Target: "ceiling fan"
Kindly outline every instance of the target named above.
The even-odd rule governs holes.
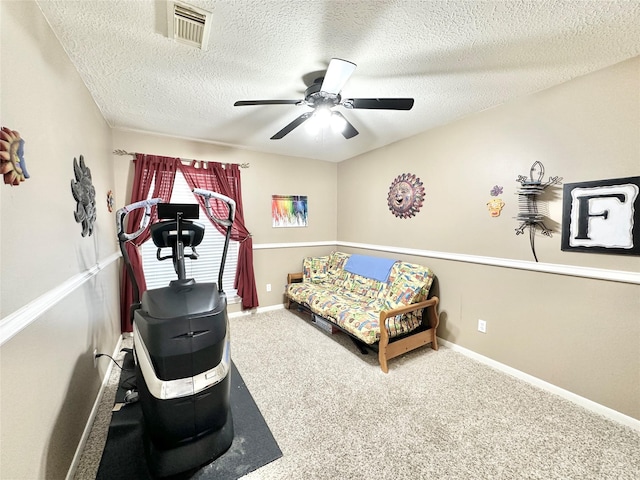
[[[343,100],[340,94],[343,87],[355,69],[357,64],[342,59],[332,58],[324,76],[316,79],[311,86],[306,89],[304,99],[300,100],[243,100],[234,102],[234,106],[277,105],[286,105],[309,106],[314,110],[303,113],[271,137],[272,140],[280,139],[307,120],[315,122],[328,122],[335,128],[340,130],[343,136],[347,139],[354,137],[359,133],[347,119],[338,111],[332,109],[337,106],[342,106],[348,109],[376,109],[399,110],[410,110],[414,103],[414,98],[351,98]]]

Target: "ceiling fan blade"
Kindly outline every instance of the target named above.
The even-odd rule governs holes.
[[[271,140],[280,139],[282,138],[309,118],[310,118],[313,112],[306,112],[299,116],[270,138]]]
[[[336,58],[332,58],[330,62],[324,77],[320,90],[329,93],[337,95],[339,94],[345,84],[355,69],[357,65],[348,61]]]
[[[300,102],[300,100],[245,100],[241,101],[236,101],[233,106],[244,106],[265,105],[277,105],[292,104],[294,105]]]
[[[414,98],[356,98],[354,99],[347,99],[342,103],[346,108],[367,109],[378,109],[401,110],[410,110],[413,106],[414,102]]]
[[[359,133],[351,123],[338,111],[334,110],[331,115],[336,115],[345,121],[345,126],[341,133],[346,138],[344,139],[349,139],[359,134]]]

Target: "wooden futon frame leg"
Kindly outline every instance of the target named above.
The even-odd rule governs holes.
[[[425,345],[431,343],[433,349],[438,350],[436,333],[439,322],[438,312],[437,314],[438,297],[435,296],[430,299],[420,303],[388,311],[382,311],[380,314],[379,326],[380,324],[380,336],[378,357],[381,369],[384,373],[388,373],[388,360]],[[386,320],[398,314],[402,314],[416,309],[417,305],[424,309],[423,314],[423,321],[429,321],[429,328],[390,343]]]

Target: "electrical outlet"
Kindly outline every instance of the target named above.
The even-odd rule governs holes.
[[[479,319],[478,322],[478,331],[484,333],[486,333],[487,329],[487,322],[483,320]]]
[[[271,284],[266,284],[266,290],[267,292],[271,292]]]
[[[97,358],[98,352],[98,350],[96,349],[94,349],[93,354],[93,364],[95,369],[97,367],[97,363],[98,357]]]

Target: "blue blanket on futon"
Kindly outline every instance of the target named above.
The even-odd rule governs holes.
[[[349,272],[377,280],[381,282],[386,282],[389,276],[392,267],[396,260],[360,255],[352,254],[347,260],[343,269]]]

